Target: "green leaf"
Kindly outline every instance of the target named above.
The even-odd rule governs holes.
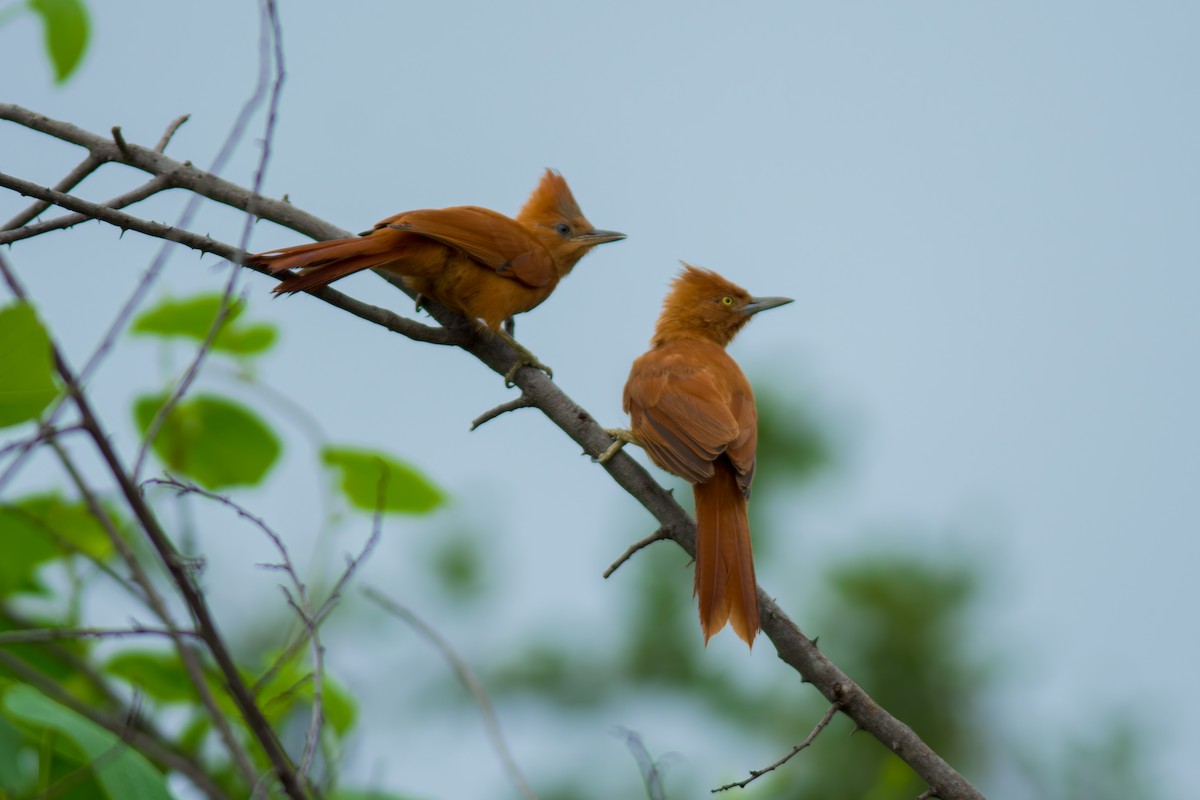
[[[211,293],[178,300],[168,299],[140,315],[131,326],[131,333],[164,337],[182,337],[201,342],[206,340],[220,310],[222,294]],[[240,355],[250,355],[264,352],[274,344],[277,334],[276,327],[263,323],[237,327],[235,322],[244,310],[245,302],[236,299],[230,305],[220,330],[212,343],[212,349]]]
[[[42,18],[45,34],[47,52],[54,66],[56,82],[62,83],[75,71],[86,49],[89,38],[89,22],[86,9],[81,0],[29,0],[29,7]]]
[[[191,702],[196,698],[190,678],[176,652],[125,651],[117,654],[103,666],[105,672],[129,683],[150,697],[163,702]]]
[[[152,446],[155,453],[169,469],[189,476],[205,487],[214,490],[237,485],[252,485],[260,483],[279,457],[281,446],[278,437],[255,415],[243,406],[221,397],[201,395],[183,401],[172,408],[164,421]],[[165,395],[141,396],[135,403],[135,418],[143,437],[166,399]]]
[[[90,765],[95,776],[110,800],[125,800],[132,797],[141,800],[171,800],[164,777],[139,753],[122,742],[118,737],[79,714],[53,701],[30,686],[18,685],[10,688],[4,695],[3,706],[10,718],[39,728],[57,731],[74,742]]]
[[[413,466],[379,452],[329,446],[322,450],[322,462],[340,472],[342,490],[353,507],[372,512],[377,510],[388,513],[426,514],[443,504],[445,495],[427,477]]]
[[[0,505],[0,588],[0,597],[23,591],[41,592],[43,588],[36,578],[36,572],[41,565],[76,550],[99,560],[107,558],[112,552],[112,543],[99,522],[82,502],[70,502],[54,493],[25,497],[16,503]]]
[[[58,394],[53,378],[52,352],[49,338],[29,303],[19,302],[0,310],[0,428],[35,419]]]

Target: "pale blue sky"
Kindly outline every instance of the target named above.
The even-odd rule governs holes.
[[[354,231],[402,209],[472,203],[514,213],[546,165],[562,170],[592,222],[630,236],[589,256],[544,307],[518,321],[518,336],[555,369],[562,388],[604,421],[620,422],[619,395],[630,362],[643,348],[677,258],[717,269],[756,293],[795,296],[795,305],[757,320],[732,349],[753,377],[772,376],[818,403],[845,435],[848,457],[823,490],[794,504],[795,547],[818,563],[875,533],[888,538],[933,529],[932,545],[993,553],[1001,586],[991,644],[1019,663],[1011,704],[1030,720],[1089,722],[1116,705],[1159,716],[1164,776],[1175,798],[1200,783],[1200,733],[1186,722],[1200,706],[1197,567],[1200,563],[1200,377],[1200,147],[1200,6],[1187,3],[820,4],[604,3],[283,4],[288,77],[266,190]],[[544,558],[527,596],[511,599],[522,629],[542,627],[546,600],[600,628],[621,587],[595,577],[634,533],[612,527],[638,509],[546,422],[525,411],[467,435],[468,420],[506,397],[497,378],[463,355],[389,338],[306,298],[269,302],[266,281],[251,277],[251,313],[284,326],[284,341],[262,377],[324,417],[335,439],[384,446],[421,464],[459,498],[462,515],[482,523],[499,517],[523,558]],[[207,165],[253,82],[258,19],[251,4],[225,0],[201,4],[93,3],[95,37],[83,71],[64,88],[51,87],[31,20],[0,28],[3,98],[100,133],[119,123],[130,140],[152,143],[175,115],[193,113],[167,152]],[[76,359],[80,360],[157,245],[92,224],[51,241],[22,244],[8,253]],[[65,172],[78,154],[0,124],[0,169],[49,183]],[[114,424],[127,425],[123,386],[154,387],[153,348],[118,353],[101,379]],[[164,283],[175,293],[214,286],[218,277],[190,254],[178,254]],[[759,577],[803,627],[805,593],[766,564]],[[280,527],[302,529],[313,508],[284,506],[277,486],[260,497]],[[341,287],[376,303],[398,303],[388,287],[366,275]],[[238,219],[211,209],[194,228],[235,241]],[[129,183],[117,172],[88,181],[83,194],[103,198]],[[226,176],[249,184],[256,151],[245,146]],[[297,236],[261,225],[253,243],[264,248],[294,242]],[[245,566],[247,598],[271,596],[271,580]],[[371,576],[386,583],[387,559],[403,559],[403,541],[383,547]],[[283,474],[310,487],[314,478],[294,452]],[[418,787],[456,796],[443,772]],[[583,516],[568,537],[555,528],[560,514]],[[718,638],[712,658],[748,657]],[[0,219],[24,203],[0,193]],[[750,657],[772,670],[767,647]],[[212,566],[216,577],[244,568]],[[178,202],[156,206],[169,219]]]

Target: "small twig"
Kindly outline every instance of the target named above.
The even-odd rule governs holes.
[[[825,714],[805,739],[779,760],[760,770],[751,770],[748,778],[740,782],[726,784],[710,791],[713,793],[724,791],[734,788],[744,788],[758,778],[780,767],[801,751],[811,745],[820,733],[825,729],[842,706],[841,701],[834,701]]]
[[[930,788],[918,795],[915,800],[928,800],[931,798],[938,798],[939,796],[934,789]]]
[[[524,393],[517,398],[499,405],[485,412],[473,420],[468,430],[473,431],[482,425],[505,413],[524,408],[533,407],[533,403]]]
[[[0,458],[3,458],[13,451],[26,450],[65,434],[80,431],[81,427],[76,424],[59,428],[43,426],[33,435],[24,439],[11,442],[0,448]]]
[[[162,136],[154,148],[154,152],[163,153],[176,132],[184,124],[190,119],[190,114],[184,114],[172,121],[167,127]]]
[[[472,696],[480,710],[489,736],[506,770],[521,794],[527,800],[536,800],[536,796],[523,777],[503,737],[498,720],[483,686],[466,663],[437,631],[418,617],[411,610],[372,587],[366,587],[364,594],[385,611],[407,623],[436,647],[451,664],[460,681]]]
[[[123,156],[128,157],[130,152],[129,147],[124,137],[120,126],[113,126],[111,130],[113,140],[119,150]]]
[[[87,157],[53,187],[59,192],[69,192],[93,172],[108,161],[89,152]],[[24,226],[49,208],[51,203],[43,200],[39,200],[5,223],[0,230],[6,231]]]
[[[318,629],[336,606],[348,582],[365,560],[370,555],[380,538],[382,530],[382,516],[377,513],[374,520],[370,536],[357,556],[347,558],[347,565],[325,601],[312,616],[312,629],[307,629],[280,654],[271,665],[253,684],[252,690],[255,694],[259,693],[291,658],[308,643],[314,631]]]
[[[630,546],[623,554],[604,571],[603,576],[606,580],[608,578],[637,552],[642,549],[657,541],[672,538],[666,528],[660,527],[655,532]]]
[[[666,796],[663,781],[663,764],[653,759],[641,738],[636,732],[621,726],[616,726],[613,730],[614,735],[621,737],[637,764],[645,785],[649,800],[665,800]],[[668,753],[664,760],[673,755]]]
[[[92,639],[121,638],[131,636],[160,636],[174,639],[180,637],[200,637],[196,631],[181,629],[151,628],[138,625],[128,628],[80,628],[76,629],[60,628],[38,628],[0,632],[0,645],[19,643],[38,643],[74,639]]]

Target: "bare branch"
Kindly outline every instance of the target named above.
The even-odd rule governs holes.
[[[534,405],[528,397],[523,394],[514,400],[499,405],[485,412],[472,421],[469,430],[473,431],[484,424],[505,413],[524,408],[534,407]]]
[[[655,542],[670,538],[667,533],[663,528],[659,528],[655,532],[633,544],[615,561],[604,571],[603,576],[606,580],[608,578],[637,552]]]
[[[133,636],[155,636],[171,638],[200,636],[195,631],[163,628],[152,628],[136,625],[129,628],[34,628],[0,632],[0,645],[19,643],[40,643],[60,640],[122,638]]]
[[[414,614],[411,610],[371,586],[363,590],[367,597],[385,611],[407,623],[437,648],[451,664],[460,681],[472,696],[480,710],[490,739],[506,770],[523,797],[527,800],[536,800],[536,796],[526,782],[506,744],[493,708],[483,686],[466,663],[437,631]]]
[[[184,124],[190,119],[190,114],[184,114],[172,121],[167,127],[159,141],[154,148],[155,152],[163,153],[176,132]]]
[[[83,180],[107,161],[105,159],[90,154],[54,187],[58,192],[69,192]],[[6,230],[22,227],[34,219],[50,207],[51,203],[44,201],[38,201],[4,224],[0,230]]]
[[[840,702],[834,701],[825,714],[805,739],[780,759],[768,766],[760,770],[751,770],[748,778],[740,782],[726,784],[710,791],[716,793],[735,788],[744,788],[758,778],[780,767],[801,751],[811,745],[816,738],[828,725],[836,714],[841,708]]]
[[[9,244],[57,230],[68,228],[81,223],[94,220],[93,216],[81,213],[69,213],[37,224],[27,224],[0,231],[0,245]],[[120,209],[136,203],[170,187],[170,183],[166,176],[159,175],[138,187],[115,197],[102,205],[112,209]],[[39,203],[49,207],[52,203],[40,200]]]

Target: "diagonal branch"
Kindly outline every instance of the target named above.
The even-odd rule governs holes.
[[[797,671],[803,680],[810,682],[831,702],[841,702],[841,710],[913,768],[941,798],[979,800],[984,796],[916,735],[908,726],[885,711],[857,684],[825,656],[760,586],[758,596],[763,631],[775,646],[779,658]],[[139,146],[127,143],[124,155],[109,140],[12,105],[0,104],[0,116],[57,138],[87,147],[92,153],[156,174],[169,174],[174,187],[187,189],[319,239],[346,236],[347,232],[283,202],[263,198],[223,180]],[[692,556],[695,552],[695,523],[664,488],[631,456],[620,452],[600,467],[657,519],[664,533]],[[611,438],[594,418],[537,369],[520,370],[513,379],[524,395],[585,452],[598,457],[611,443]],[[497,337],[473,335],[471,324],[458,315],[430,303],[425,309],[455,337],[454,343],[503,376],[516,360],[512,349]],[[126,216],[121,226],[187,243],[210,252],[229,251],[228,245]],[[374,316],[361,313],[365,306],[327,288],[312,294],[377,325],[388,312],[376,308]],[[0,175],[0,185],[11,185],[19,180]],[[120,213],[98,207],[106,215]],[[407,331],[384,325],[407,336]]]
[[[800,752],[811,745],[821,733],[829,724],[840,709],[840,703],[835,701],[805,739],[794,747],[785,755],[768,766],[761,769],[751,770],[749,777],[741,781],[727,784],[711,790],[713,794],[735,788],[743,789],[758,778],[780,767]]]

